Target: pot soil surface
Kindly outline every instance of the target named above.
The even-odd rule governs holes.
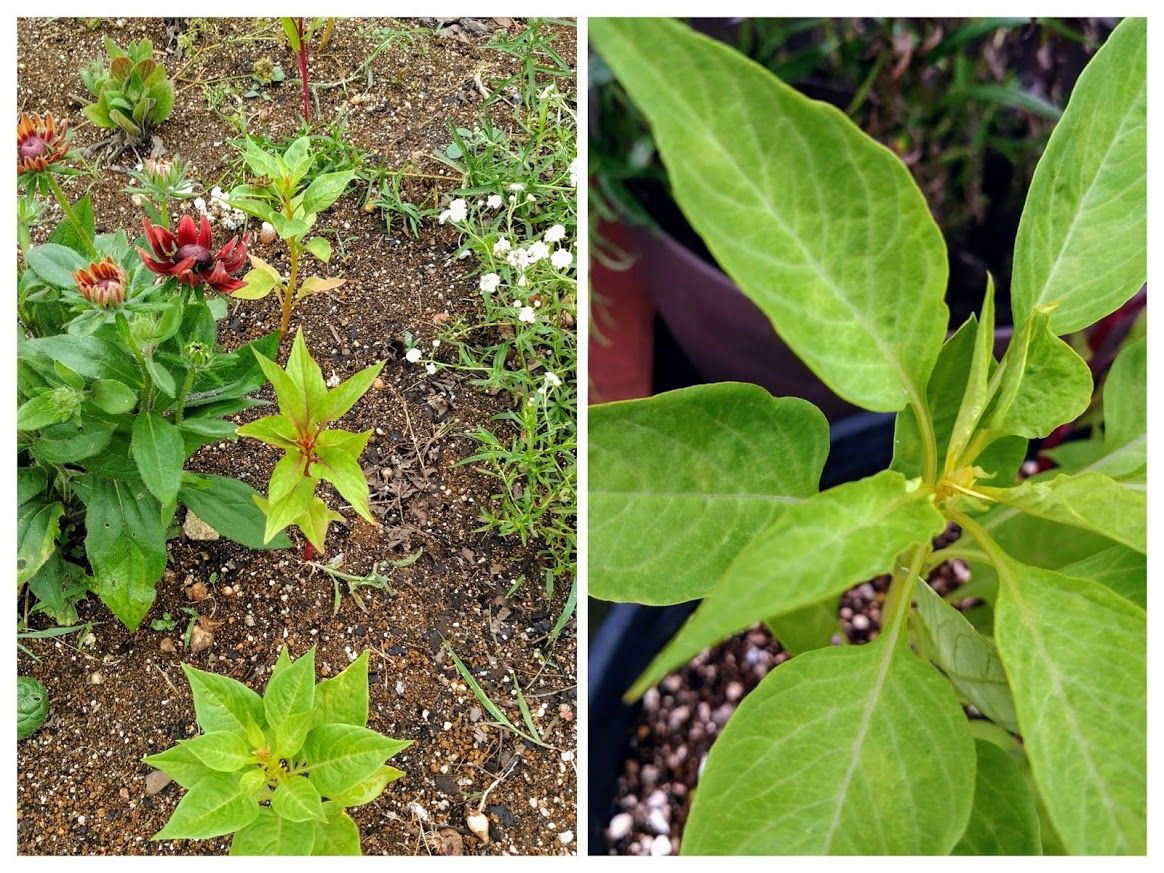
[[[573,620],[552,647],[546,637],[563,608],[569,585],[546,597],[536,548],[474,530],[495,486],[474,468],[456,465],[474,449],[464,434],[507,408],[507,398],[479,393],[455,376],[430,379],[403,359],[405,330],[427,343],[437,325],[457,316],[480,320],[479,298],[462,262],[452,261],[456,232],[426,221],[417,240],[385,227],[378,214],[363,211],[363,191],[354,187],[319,222],[338,245],[327,274],[347,277],[344,288],[300,302],[293,317],[327,377],[346,378],[374,361],[387,360],[379,382],[339,425],[349,430],[375,429],[362,459],[381,526],[332,524],[323,561],[341,558],[343,571],[359,575],[423,549],[414,565],[388,571],[391,590],[358,589],[365,610],[345,590],[335,615],[331,579],[301,561],[301,550],[252,552],[227,541],[171,540],[169,564],[153,609],[137,633],[127,632],[93,596],[80,606],[81,622],[93,622],[92,634],[25,642],[18,671],[42,680],[51,698],[50,715],[42,729],[18,746],[17,831],[20,854],[222,854],[230,839],[150,843],[178,803],[181,790],[160,780],[139,760],[197,732],[192,703],[180,662],[231,676],[261,691],[282,645],[296,656],[317,645],[317,673],[334,676],[366,648],[372,652],[370,729],[416,742],[391,762],[407,773],[375,802],[353,810],[366,854],[567,854],[576,851],[576,640]],[[200,195],[224,180],[236,152],[228,146],[237,129],[207,104],[201,84],[233,76],[247,90],[252,62],[266,55],[281,63],[289,78],[244,104],[251,130],[286,141],[300,126],[301,98],[294,56],[271,27],[262,41],[238,40],[258,26],[253,20],[223,20],[179,60],[172,33],[160,19],[101,20],[91,30],[80,20],[22,19],[18,25],[18,109],[69,118],[79,147],[92,145],[105,134],[80,121],[81,69],[99,52],[106,33],[120,44],[150,37],[178,90],[173,115],[157,129],[167,153],[188,159]],[[517,35],[523,24],[509,19],[460,20],[433,32],[436,21],[339,20],[328,48],[311,59],[311,82],[352,81],[322,93],[318,121],[349,113],[348,137],[391,168],[448,145],[448,124],[471,127],[482,107],[485,86],[517,71],[517,59],[484,47],[495,32]],[[72,178],[65,187],[72,200],[91,192],[99,230],[141,231],[141,213],[121,191],[137,158],[127,152],[97,175]],[[198,471],[235,476],[263,492],[278,453],[250,440],[205,447],[190,464]],[[520,725],[511,677],[515,673],[548,748],[533,746],[493,724],[448,658],[441,641],[448,641],[492,700]],[[279,326],[278,304],[274,298],[237,304],[219,326],[219,343],[230,350]],[[406,197],[427,206],[459,184],[459,176],[434,161],[422,161],[424,171],[447,177],[405,190]],[[373,85],[355,71],[385,38],[377,28],[411,29],[428,27],[390,45],[371,65]],[[490,785],[485,804],[491,839],[486,843],[465,825]],[[285,250],[255,242],[252,252],[286,270]],[[575,31],[562,26],[556,48],[567,60],[575,57]],[[192,615],[198,613],[196,653],[183,643]],[[170,630],[149,628],[167,612],[176,623]],[[237,417],[239,424],[265,414],[257,408]],[[334,508],[344,504],[333,491],[324,495]],[[269,385],[258,396],[274,401]]]

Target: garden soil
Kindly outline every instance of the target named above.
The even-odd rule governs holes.
[[[169,564],[152,611],[136,633],[127,632],[93,597],[80,606],[81,620],[93,623],[91,634],[25,642],[18,669],[43,681],[51,698],[50,717],[38,732],[18,746],[17,833],[20,854],[214,854],[226,852],[230,840],[151,842],[183,794],[140,761],[198,731],[181,663],[228,675],[261,691],[282,645],[297,657],[314,645],[319,677],[337,674],[364,649],[370,650],[370,729],[415,743],[391,761],[407,774],[373,803],[353,810],[366,854],[573,854],[576,850],[576,640],[573,620],[552,646],[546,640],[565,603],[568,583],[546,597],[537,546],[480,532],[478,516],[497,486],[465,460],[475,445],[464,435],[507,408],[508,398],[482,394],[454,375],[431,379],[403,359],[405,330],[427,346],[439,324],[458,317],[480,318],[479,300],[466,263],[454,261],[456,232],[428,220],[415,240],[363,208],[365,192],[352,190],[319,220],[337,252],[324,272],[348,279],[342,289],[301,302],[293,318],[327,377],[345,378],[373,362],[386,361],[377,385],[339,424],[346,429],[375,431],[362,460],[379,524],[332,525],[323,562],[340,559],[343,571],[357,575],[423,550],[416,563],[388,571],[390,590],[359,588],[359,603],[343,589],[337,613],[332,579],[301,560],[301,549],[252,552],[225,540],[172,539]],[[411,160],[436,177],[405,189],[408,198],[430,207],[460,183],[457,174],[426,156],[446,147],[449,123],[472,127],[489,84],[517,71],[517,60],[485,46],[497,31],[515,37],[523,24],[509,19],[395,21],[338,20],[329,47],[311,61],[312,82],[349,82],[321,93],[320,119],[349,115],[348,137],[394,169]],[[103,133],[79,122],[83,91],[78,73],[99,51],[105,34],[121,44],[148,36],[161,51],[178,90],[174,114],[159,129],[165,153],[189,160],[200,192],[237,182],[231,100],[211,109],[201,86],[221,80],[249,89],[253,61],[269,56],[287,71],[287,80],[242,104],[253,130],[284,140],[299,128],[301,99],[294,57],[269,26],[260,37],[252,20],[219,21],[179,59],[173,34],[186,23],[171,19],[68,20],[22,19],[18,25],[18,109],[69,117],[78,147],[93,145]],[[126,152],[95,176],[78,176],[65,186],[72,200],[91,190],[99,230],[141,229],[141,214],[122,191],[139,156]],[[205,447],[191,463],[199,471],[233,476],[263,491],[278,454],[267,446],[244,441]],[[447,640],[489,696],[519,725],[512,675],[521,684],[546,747],[534,745],[493,724],[444,651]],[[278,327],[278,303],[273,299],[238,303],[219,327],[219,342],[230,349]],[[371,63],[372,87],[358,68],[391,29],[408,30],[430,28],[394,42]],[[482,806],[490,821],[488,842],[468,829],[465,816]],[[575,30],[562,25],[555,46],[568,61],[575,57]],[[254,242],[252,252],[286,270],[280,251]],[[149,627],[168,613],[173,628]],[[250,409],[238,423],[266,413]]]

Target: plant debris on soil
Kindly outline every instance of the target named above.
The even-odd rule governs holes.
[[[624,772],[619,776],[614,805],[617,810],[604,830],[609,855],[679,855],[681,838],[698,779],[711,746],[743,698],[754,689],[767,674],[791,657],[765,626],[760,625],[708,649],[644,694],[638,719],[628,749]],[[882,607],[891,578],[884,574],[851,589],[840,596],[838,615],[846,644],[864,644],[878,637]],[[945,596],[970,579],[964,563],[956,560],[937,566],[927,579],[938,595]],[[956,525],[951,525],[934,543],[936,549],[946,547],[960,536]],[[953,605],[967,610],[981,601],[967,599]]]
[[[183,661],[263,689],[282,645],[296,657],[316,645],[318,678],[336,674],[366,649],[370,651],[370,729],[415,743],[391,762],[406,773],[373,803],[350,810],[360,829],[364,854],[572,854],[576,852],[576,639],[573,621],[551,647],[546,639],[562,610],[570,585],[560,585],[549,600],[540,584],[538,546],[475,531],[495,485],[470,466],[457,466],[475,447],[464,434],[507,408],[508,398],[477,392],[454,374],[428,380],[404,360],[403,332],[427,340],[445,320],[479,315],[479,295],[455,260],[456,231],[427,221],[415,240],[363,208],[364,191],[355,186],[319,222],[337,252],[325,272],[347,278],[345,287],[301,301],[293,318],[327,377],[346,378],[376,360],[387,362],[375,386],[339,424],[347,430],[374,429],[362,459],[379,528],[356,519],[331,526],[323,561],[358,577],[381,569],[389,588],[362,587],[357,602],[344,586],[337,615],[331,578],[300,560],[300,549],[255,552],[202,532],[193,521],[169,543],[169,564],[152,610],[136,634],[122,627],[94,596],[78,607],[92,632],[25,642],[18,669],[43,681],[51,699],[46,725],[18,746],[17,851],[26,854],[222,854],[230,838],[151,843],[179,801],[182,791],[140,761],[197,731]],[[237,129],[207,104],[201,85],[226,77],[248,78],[255,60],[270,55],[289,72],[286,80],[243,105],[251,130],[284,141],[300,127],[301,100],[294,59],[271,20],[266,39],[242,39],[262,24],[248,19],[220,20],[178,59],[174,27],[160,20],[21,19],[18,24],[18,109],[69,117],[81,149],[100,140],[103,132],[80,123],[80,69],[99,53],[105,34],[120,43],[150,37],[178,90],[173,116],[156,130],[166,153],[189,161],[201,195],[231,173]],[[518,60],[484,47],[498,31],[514,37],[524,25],[511,19],[420,20],[340,19],[326,51],[311,56],[312,83],[349,82],[320,92],[319,122],[348,114],[347,137],[392,169],[449,144],[449,123],[471,126],[485,101],[482,86],[516,72]],[[64,187],[71,199],[91,193],[99,232],[124,228],[132,237],[141,231],[141,213],[121,191],[138,157],[128,151],[97,175],[72,177]],[[249,440],[206,447],[192,460],[194,470],[237,477],[263,492],[278,452]],[[534,745],[495,725],[461,678],[443,646],[446,639],[490,698],[521,725],[512,676],[520,685],[546,747]],[[272,298],[236,304],[219,326],[219,343],[230,350],[279,326],[278,303]],[[424,171],[448,178],[412,192],[429,206],[461,182],[452,170],[430,161]],[[371,88],[359,67],[381,43],[386,29],[412,34],[391,43],[369,66]],[[254,240],[253,253],[286,270],[281,249]],[[563,25],[556,49],[573,62],[576,31]],[[423,555],[408,567],[383,569],[421,549]],[[265,413],[257,408],[236,417],[241,424]],[[61,219],[59,209],[39,231],[42,236]],[[333,507],[344,506],[337,493],[323,493]],[[258,396],[273,401],[269,385]]]

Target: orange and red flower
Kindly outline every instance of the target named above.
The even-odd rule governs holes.
[[[66,138],[67,122],[57,123],[52,115],[22,114],[17,129],[18,175],[48,170],[49,166],[66,157],[68,153],[68,144]]]
[[[79,291],[85,299],[104,309],[120,305],[125,302],[126,294],[125,289],[127,275],[124,269],[107,256],[103,261],[90,263],[88,267],[76,271],[73,275]]]
[[[174,276],[179,282],[192,286],[206,285],[219,293],[229,294],[244,286],[245,282],[230,276],[242,268],[246,260],[246,248],[249,241],[249,232],[240,238],[235,236],[215,253],[212,249],[211,227],[207,217],[203,216],[197,229],[191,216],[182,216],[176,235],[165,227],[154,226],[148,219],[144,220],[145,233],[153,255],[139,247],[138,251],[146,267],[158,275]]]

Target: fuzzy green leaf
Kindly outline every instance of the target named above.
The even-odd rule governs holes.
[[[952,853],[958,855],[1041,855],[1040,826],[1034,800],[1020,769],[1010,754],[993,743],[976,738],[977,767],[973,808],[968,826]]]
[[[1141,287],[1146,278],[1147,148],[1146,20],[1141,18],[1123,21],[1085,68],[1074,87],[1066,111],[1055,128],[1035,172],[1020,223],[1016,241],[1011,295],[1015,326],[1022,326],[1039,306],[1059,302],[1051,317],[1051,330],[1060,335],[1084,328],[1116,309]]]
[[[266,543],[263,538],[265,523],[264,516],[254,503],[253,498],[258,492],[245,483],[233,478],[206,474],[185,473],[178,496],[181,503],[188,507],[202,520],[228,539],[254,550],[267,548],[282,549],[291,547],[291,540],[284,534],[278,534]]]
[[[303,856],[311,854],[315,845],[316,827],[285,819],[269,808],[262,806],[253,821],[246,827],[239,830],[233,838],[229,854],[233,856]]]
[[[920,192],[900,158],[861,132],[839,109],[806,98],[736,50],[696,33],[678,22],[661,19],[593,19],[589,37],[650,124],[679,206],[719,263],[773,323],[783,339],[841,397],[874,411],[898,411],[912,400],[919,405],[944,336],[949,313],[943,301],[948,276],[945,244]]]
[[[722,573],[700,607],[633,685],[627,696],[637,697],[670,672],[710,645],[754,623],[761,616],[777,616],[808,606],[891,569],[895,558],[909,546],[928,541],[944,529],[945,521],[930,499],[898,473],[886,470],[873,477],[832,488],[788,509],[778,521],[748,545]]]
[[[306,776],[295,776],[281,782],[274,792],[271,802],[271,808],[278,815],[290,822],[325,821],[320,794]]]
[[[249,723],[261,723],[263,719],[263,702],[256,693],[241,683],[223,675],[202,671],[184,663],[182,667],[190,684],[198,723],[207,733],[221,731],[240,732],[246,736]]]
[[[1001,582],[995,617],[995,637],[1011,683],[1025,747],[1041,795],[1056,830],[1070,851],[1077,854],[1144,854],[1146,843],[1146,613],[1100,584],[998,558],[996,562]]]
[[[185,451],[184,442],[180,431],[170,422],[154,412],[144,411],[134,417],[130,450],[143,481],[152,494],[163,504],[168,504],[176,498],[181,487]]]
[[[350,790],[374,774],[386,760],[409,746],[412,742],[392,739],[361,726],[344,724],[323,724],[313,729],[308,736],[303,752],[309,767],[309,777],[322,796],[333,797]]]
[[[904,646],[892,645],[884,635],[869,645],[822,649],[798,656],[776,668],[745,698],[712,747],[695,796],[682,845],[683,854],[945,854],[955,845],[970,815],[974,786],[974,748],[964,715],[947,681]]]
[[[684,389],[641,400],[595,406],[589,409],[589,594],[602,599],[664,605],[703,597],[740,551],[793,505],[816,493],[828,449],[828,424],[813,405],[796,398],[774,398],[759,386],[725,383]]]
[[[56,540],[60,531],[60,521],[64,514],[64,506],[61,502],[46,500],[32,500],[20,505],[17,511],[17,585],[22,585],[33,577],[56,551]]]
[[[314,709],[314,721],[315,725],[336,723],[356,725],[362,727],[367,723],[369,702],[368,693],[368,673],[369,653],[365,651],[336,676],[321,681],[315,688]]]
[[[127,386],[115,380],[100,379],[93,383],[92,390],[92,397],[95,404],[104,411],[113,415],[120,415],[131,411],[137,403],[138,397],[136,392]]]
[[[205,839],[229,833],[244,828],[257,818],[260,808],[254,796],[242,790],[240,774],[213,772],[201,779],[188,789],[164,828],[151,838],[155,840],[174,839]]]

